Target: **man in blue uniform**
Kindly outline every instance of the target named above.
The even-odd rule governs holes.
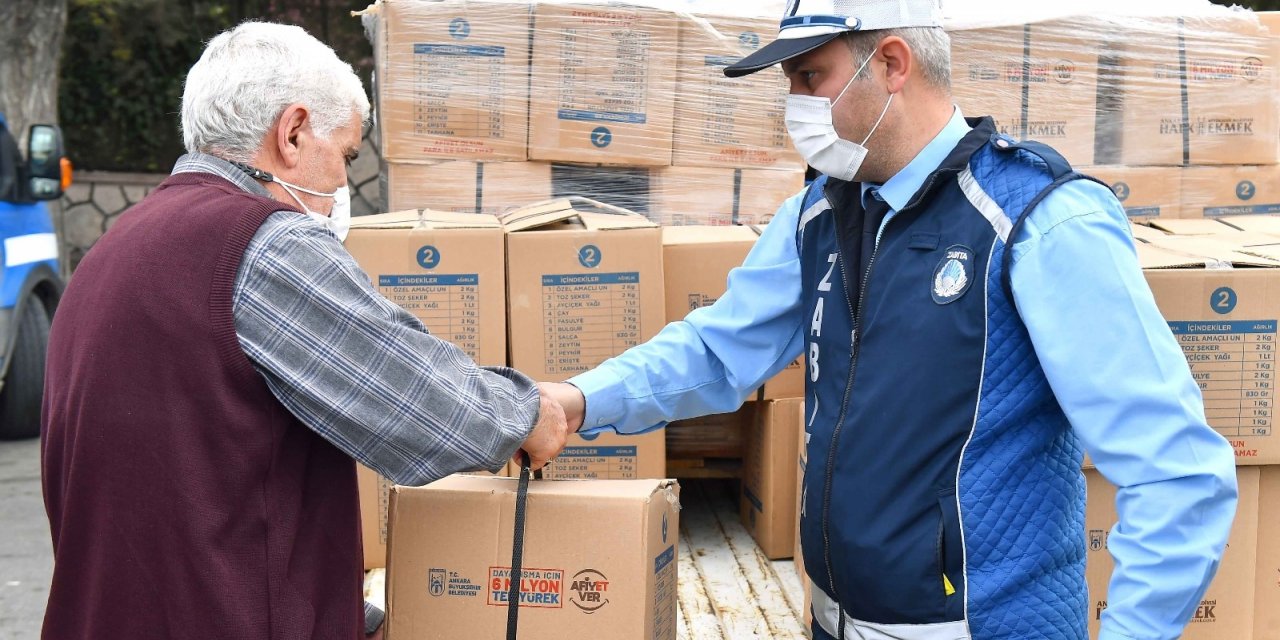
[[[1140,272],[1124,210],[1107,187],[1075,173],[1053,149],[1000,136],[990,119],[965,119],[951,101],[949,46],[936,0],[791,0],[776,41],[726,69],[734,77],[780,64],[790,80],[786,124],[799,153],[823,176],[784,203],[717,303],[669,326],[652,340],[550,391],[563,401],[572,426],[639,434],[673,420],[736,409],[752,391],[802,353],[806,359],[808,466],[802,497],[802,546],[813,589],[814,636],[886,640],[1087,640],[1083,453],[1119,488],[1119,522],[1108,539],[1116,563],[1099,640],[1170,640],[1179,636],[1216,570],[1237,505],[1233,451],[1206,423],[1200,391]]]

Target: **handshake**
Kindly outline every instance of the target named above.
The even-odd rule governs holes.
[[[538,470],[554,459],[564,449],[569,435],[578,431],[583,423],[585,408],[585,399],[579,388],[567,383],[539,383],[540,406],[538,420],[529,435],[513,459],[519,464],[523,456],[528,455],[532,470]]]

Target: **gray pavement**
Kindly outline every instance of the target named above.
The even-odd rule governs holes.
[[[52,551],[39,478],[39,440],[32,439],[16,442],[0,441],[0,639],[27,640],[39,637],[52,569]]]

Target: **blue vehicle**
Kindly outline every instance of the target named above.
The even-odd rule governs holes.
[[[59,199],[71,181],[71,165],[64,156],[61,132],[55,125],[33,125],[28,132],[28,156],[24,158],[4,118],[0,113],[0,439],[30,438],[38,435],[43,388],[46,352],[51,321],[64,287],[58,263],[58,247],[53,223],[45,201]]]

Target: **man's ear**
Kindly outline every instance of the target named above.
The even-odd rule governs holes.
[[[300,104],[291,104],[283,111],[277,123],[275,140],[277,149],[283,166],[292,169],[299,164],[301,156],[299,142],[299,138],[310,134],[309,111],[306,107]]]
[[[888,92],[892,94],[901,92],[914,69],[914,53],[903,39],[897,36],[891,36],[883,39],[878,46],[877,56],[884,60],[886,67],[885,73]]]

